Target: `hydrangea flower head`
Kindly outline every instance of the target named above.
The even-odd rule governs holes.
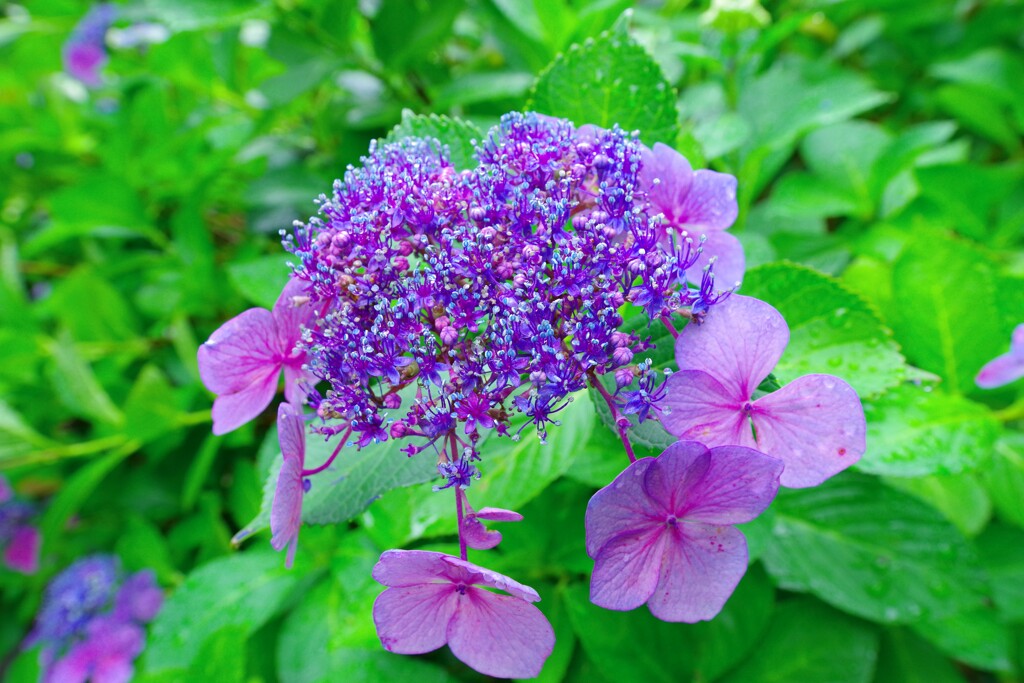
[[[94,4],[75,27],[63,47],[62,54],[65,72],[87,86],[96,87],[102,84],[100,73],[108,58],[105,42],[106,33],[116,17],[117,12],[114,5],[105,2]]]
[[[735,176],[704,169],[694,171],[685,157],[676,150],[657,142],[653,149],[643,148],[643,163],[640,173],[641,187],[647,192],[648,200],[663,213],[668,224],[677,234],[688,233],[692,239],[704,237],[701,253],[692,272],[700,273],[715,258],[715,277],[728,288],[741,281],[745,270],[745,259],[742,244],[732,235],[725,232],[736,220],[738,213],[736,194],[737,182]],[[691,281],[700,281],[691,275]]]
[[[283,459],[283,463],[279,472],[271,512],[272,547],[279,551],[288,546],[286,566],[290,568],[293,564],[301,522],[302,504],[304,491],[303,480],[303,470],[305,459],[305,425],[301,410],[288,403],[281,403],[278,410],[278,435]]]
[[[984,365],[977,375],[975,381],[980,388],[987,389],[996,388],[1011,383],[1024,376],[1024,324],[1020,324],[1015,329],[1012,335],[1010,349],[1007,353],[996,357]]]
[[[25,574],[34,574],[38,569],[41,536],[37,528],[30,523],[37,512],[34,506],[16,498],[13,490],[4,476],[0,474],[0,548],[4,565],[13,570]]]
[[[795,488],[814,486],[858,461],[865,449],[866,422],[858,395],[845,381],[830,375],[815,374],[802,376],[778,390],[755,399],[754,392],[779,361],[790,337],[784,318],[769,304],[749,297],[734,295],[717,305],[703,324],[684,327],[676,341],[676,359],[680,370],[668,378],[659,416],[667,431],[682,439],[695,440],[708,446],[741,445],[757,449],[785,462],[781,485]]]
[[[508,577],[442,553],[414,550],[390,550],[383,553],[373,572],[374,579],[388,587],[376,600],[372,614],[384,649],[401,654],[420,654],[432,651],[447,644],[456,657],[480,673],[503,678],[528,678],[537,676],[554,646],[554,632],[544,615],[532,603],[540,600],[536,591]],[[488,588],[500,590],[508,594],[493,593]]]
[[[299,405],[305,397],[299,383],[308,377],[302,367],[306,359],[302,350],[295,348],[301,337],[303,326],[310,323],[313,311],[304,296],[302,283],[293,279],[288,282],[271,311],[259,308],[250,309],[222,324],[198,350],[199,374],[206,388],[218,395],[213,407],[213,434],[228,433],[256,417],[268,406],[277,390],[279,374],[284,370],[286,400]]]
[[[36,624],[29,642],[47,641],[53,643],[60,643],[82,631],[90,620],[107,606],[114,597],[119,574],[119,565],[115,556],[97,555],[80,559],[68,567],[51,581],[44,593],[41,610],[37,616]]]
[[[596,561],[591,581],[591,601],[612,610],[630,610],[646,603],[654,616],[665,621],[695,622],[716,616],[746,571],[748,558],[745,537],[733,525],[751,521],[767,507],[777,492],[783,462],[749,448],[731,445],[709,449],[694,441],[679,441],[656,458],[643,458],[633,463],[610,484],[596,493],[588,505],[586,516],[587,552]]]
[[[101,616],[89,622],[85,629],[84,638],[71,646],[66,655],[57,661],[43,676],[44,683],[127,683],[134,675],[134,659],[142,652],[145,642],[145,633],[140,626],[130,621],[125,621],[109,616]]]

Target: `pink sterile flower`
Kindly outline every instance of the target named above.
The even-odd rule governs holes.
[[[830,375],[815,374],[802,376],[776,391],[754,399],[754,391],[775,366],[789,341],[789,330],[781,314],[769,304],[750,297],[734,295],[716,305],[702,325],[688,324],[676,338],[675,353],[680,370],[666,380],[666,396],[660,403],[662,423],[668,431],[682,439],[692,439],[710,446],[745,445],[781,459],[786,465],[780,481],[784,487],[812,487],[858,461],[865,449],[866,422],[858,395],[845,381]]]
[[[1008,353],[999,356],[990,361],[982,367],[975,379],[976,383],[980,388],[987,389],[995,388],[1011,383],[1024,376],[1024,324],[1020,324],[1015,329],[1012,335],[1010,349]]]
[[[717,282],[726,290],[741,281],[745,270],[745,259],[742,245],[734,236],[725,232],[736,220],[738,213],[736,194],[737,181],[733,176],[704,169],[693,171],[687,159],[674,149],[661,143],[656,143],[653,150],[642,147],[642,163],[639,178],[651,204],[664,215],[669,225],[678,233],[686,231],[695,243],[703,234],[706,238],[700,258],[688,275],[692,282],[699,283],[702,269],[715,257],[714,271]]]
[[[467,510],[463,518],[461,533],[468,547],[479,550],[484,550],[493,548],[501,542],[503,536],[500,532],[486,528],[484,521],[509,522],[521,521],[523,518],[521,514],[509,510],[487,507],[483,508],[479,511],[474,511],[463,491],[460,487],[456,494],[463,497],[463,504]]]
[[[271,543],[273,548],[279,551],[289,546],[285,565],[290,568],[293,564],[301,522],[302,506],[304,486],[302,473],[305,459],[305,424],[300,410],[288,403],[281,403],[278,410],[278,436],[283,458],[283,463],[279,472],[271,512],[270,524],[272,533]]]
[[[423,654],[447,644],[456,657],[480,673],[503,678],[527,678],[537,676],[554,647],[554,631],[544,616],[532,603],[540,600],[536,591],[505,576],[449,555],[425,551],[390,550],[383,553],[373,572],[374,579],[388,587],[375,601],[372,615],[384,649],[401,654]],[[504,590],[508,595],[494,593],[485,588]]]
[[[15,530],[3,553],[3,562],[11,569],[24,574],[33,574],[38,570],[41,541],[41,535],[35,527],[23,526]]]
[[[250,309],[221,325],[198,350],[199,371],[204,385],[217,396],[213,406],[213,433],[218,435],[229,432],[256,417],[268,406],[277,390],[279,374],[283,367],[285,379],[285,396],[289,402],[300,404],[304,398],[298,382],[303,379],[313,381],[313,377],[301,369],[307,356],[295,347],[301,338],[301,328],[310,322],[313,311],[303,295],[302,282],[290,279],[271,311],[259,308]]]
[[[139,626],[130,622],[121,621],[111,616],[101,616],[91,621],[87,627],[86,638],[72,646],[65,655],[52,666],[44,677],[45,683],[126,683],[132,679],[134,672],[133,662],[145,645],[145,633]]]
[[[596,493],[589,502],[585,518],[587,553],[596,561],[591,581],[591,601],[612,610],[630,610],[646,603],[653,615],[661,620],[690,623],[713,618],[721,609],[746,571],[748,557],[745,536],[731,525],[751,521],[769,505],[777,491],[783,462],[747,447],[727,446],[710,449],[694,441],[679,441],[655,458],[643,458],[631,464],[610,484]]]

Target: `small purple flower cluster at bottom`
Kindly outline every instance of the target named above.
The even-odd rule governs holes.
[[[33,574],[38,570],[41,535],[32,522],[37,512],[35,506],[16,497],[12,488],[4,476],[0,474],[0,548],[3,565],[14,571],[25,574]]]
[[[42,606],[33,629],[26,640],[25,647],[41,645],[40,659],[43,683],[126,683],[134,674],[134,660],[143,650],[145,643],[145,625],[154,619],[163,604],[163,592],[157,585],[152,571],[144,570],[124,577],[116,556],[94,555],[76,561],[50,582],[44,594]]]

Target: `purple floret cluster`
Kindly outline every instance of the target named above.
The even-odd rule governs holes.
[[[77,561],[52,580],[44,593],[43,602],[34,627],[26,641],[25,646],[42,645],[40,656],[44,683],[123,683],[132,679],[134,671],[133,662],[145,646],[145,625],[154,619],[162,606],[163,592],[156,584],[154,574],[147,569],[124,577],[116,556],[94,555]]]
[[[0,563],[11,570],[24,574],[33,574],[38,570],[41,536],[34,523],[38,511],[35,505],[17,496],[5,477],[0,474],[0,553]]]

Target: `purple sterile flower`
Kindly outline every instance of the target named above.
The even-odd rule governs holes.
[[[279,551],[288,546],[286,566],[290,568],[293,564],[301,522],[302,504],[304,491],[303,480],[303,471],[305,459],[305,424],[300,410],[288,403],[281,403],[278,410],[278,434],[283,460],[279,473],[272,505],[270,522],[272,533],[271,543],[274,549]]]
[[[698,283],[703,269],[715,258],[714,270],[719,283],[727,289],[742,280],[745,268],[745,260],[742,246],[734,236],[725,232],[736,220],[738,213],[736,194],[737,181],[734,176],[703,169],[694,171],[686,158],[674,149],[661,143],[656,143],[653,150],[643,147],[640,174],[640,186],[646,191],[650,203],[663,214],[668,224],[679,235],[685,232],[695,241],[704,235],[703,250],[693,270],[688,273],[690,281]]]
[[[679,441],[655,458],[643,458],[633,463],[610,484],[596,493],[588,504],[585,520],[587,552],[596,561],[591,581],[591,601],[612,610],[630,610],[646,603],[654,616],[665,621],[694,622],[713,618],[721,609],[746,571],[748,559],[745,537],[733,525],[753,520],[768,506],[778,490],[782,461],[749,448],[734,445],[709,449],[694,441]]]
[[[781,459],[786,465],[780,481],[786,487],[812,487],[858,461],[865,449],[866,422],[858,395],[846,382],[834,376],[818,374],[801,376],[778,390],[754,399],[755,390],[774,368],[789,341],[789,332],[783,316],[769,304],[749,297],[733,295],[717,305],[702,325],[688,324],[677,336],[675,351],[679,370],[667,379],[665,397],[659,402],[661,420],[667,430],[682,439],[693,439],[708,446],[745,445]]]
[[[474,511],[460,488],[456,494],[463,497],[463,501],[466,511],[461,524],[461,534],[468,547],[479,550],[484,550],[493,548],[501,542],[502,536],[500,532],[486,528],[484,521],[501,522],[513,522],[523,520],[522,515],[514,511],[497,508],[485,507],[478,511]]]
[[[503,678],[528,678],[537,676],[554,647],[554,632],[544,615],[532,603],[540,600],[536,591],[508,577],[445,554],[425,551],[390,550],[383,553],[373,572],[374,579],[388,587],[375,601],[373,615],[378,635],[385,649],[400,654],[423,654],[447,644],[456,657],[480,673]],[[502,590],[509,595],[490,592],[487,588]]]
[[[5,478],[0,474],[0,548],[4,565],[15,571],[26,574],[34,574],[38,569],[39,555],[41,544],[41,536],[38,530],[31,522],[35,516],[36,508],[32,505],[15,498],[14,492]]]
[[[135,573],[128,577],[121,586],[115,598],[113,616],[122,621],[132,621],[144,624],[153,620],[163,605],[164,594],[161,588],[157,585],[154,572],[150,570],[144,570]]]
[[[105,36],[116,16],[116,8],[110,3],[98,3],[88,11],[75,27],[62,49],[64,69],[72,77],[91,87],[96,87],[102,84],[100,73],[108,58],[105,43]]]
[[[301,368],[306,360],[305,352],[295,347],[301,338],[303,326],[310,324],[313,314],[308,298],[303,296],[303,285],[299,280],[290,279],[271,311],[259,308],[250,309],[233,318],[217,329],[198,351],[199,372],[205,387],[217,395],[213,408],[213,433],[219,435],[229,432],[256,417],[268,406],[277,390],[279,373],[284,370],[286,399],[292,403],[301,404],[304,396],[300,385],[302,381],[315,381]]]
[[[59,659],[43,675],[44,683],[127,683],[134,674],[133,660],[141,653],[145,643],[145,633],[139,626],[129,621],[123,621],[112,616],[100,616],[90,622],[85,631],[85,638],[71,646],[65,655]]]
[[[1024,324],[1020,324],[1015,329],[1012,335],[1010,348],[1009,352],[996,357],[984,365],[977,375],[975,381],[980,388],[991,389],[1011,383],[1024,376]]]

